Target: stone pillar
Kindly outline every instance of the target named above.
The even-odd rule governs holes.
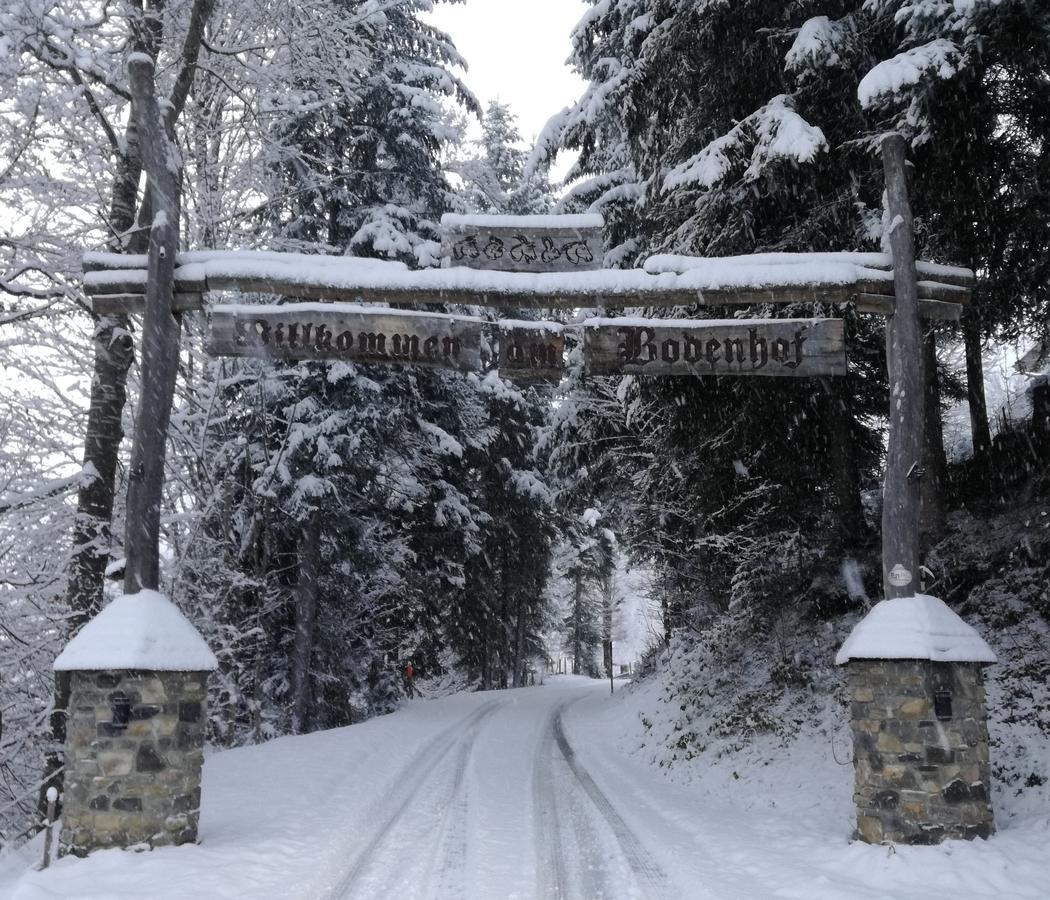
[[[83,856],[96,848],[144,846],[152,847],[196,842],[200,803],[207,672],[105,671],[72,671],[71,676],[70,715],[67,729],[65,785],[60,852]]]
[[[972,627],[936,598],[919,595],[882,601],[857,625],[837,655],[837,664],[848,664],[855,769],[856,837],[869,843],[935,844],[949,838],[986,838],[994,832],[983,666],[996,661],[994,653]]]
[[[81,856],[102,848],[146,848],[195,842],[198,836],[204,735],[207,718],[207,675],[218,663],[198,631],[169,600],[157,592],[145,590],[115,598],[72,639],[55,661],[54,670],[69,673],[70,680],[59,852]]]
[[[980,662],[944,663],[927,660],[878,660],[856,659],[849,662],[848,674],[854,747],[857,837],[869,843],[891,842],[932,845],[948,838],[988,837],[995,830],[990,796],[990,772],[984,689]]]

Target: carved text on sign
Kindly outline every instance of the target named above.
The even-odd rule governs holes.
[[[768,340],[760,335],[758,329],[750,328],[746,339],[735,337],[699,339],[688,334],[657,341],[655,329],[644,327],[625,327],[616,330],[623,338],[618,349],[624,364],[643,365],[660,361],[670,364],[683,360],[692,365],[709,367],[711,372],[717,372],[721,363],[731,366],[738,365],[756,372],[771,363],[797,370],[803,361],[803,346],[806,340],[803,329],[797,329],[791,339],[779,338]]]
[[[585,327],[585,356],[587,371],[592,374],[699,374],[792,377],[846,374],[843,321],[831,319],[807,320],[744,320],[729,322],[670,320],[643,321],[607,319],[589,321]]]
[[[216,307],[211,311],[209,351],[214,355],[294,359],[342,359],[366,363],[412,364],[471,371],[480,369],[481,322],[475,319],[334,305],[295,304],[281,307]]]
[[[603,256],[602,221],[599,216],[569,216],[445,216],[442,222],[442,247],[443,265],[447,267],[463,267],[493,271],[539,273],[594,271],[600,268]]]
[[[494,262],[503,259],[505,255],[515,263],[526,264],[538,261],[551,265],[563,259],[575,267],[586,267],[594,261],[594,253],[584,240],[557,241],[547,235],[534,240],[525,234],[517,234],[509,242],[494,235],[490,236],[483,246],[474,234],[452,244],[452,259],[457,262],[474,261],[483,256]]]
[[[564,340],[561,328],[551,323],[512,323],[500,323],[499,347],[500,351],[499,371],[502,377],[559,380],[564,370]]]
[[[462,349],[461,341],[455,337],[440,338],[433,336],[422,338],[413,334],[397,334],[344,330],[337,334],[324,324],[289,322],[272,325],[264,319],[236,317],[234,325],[236,347],[265,351],[302,350],[309,353],[323,354],[335,351],[342,353],[356,352],[363,356],[389,356],[395,359],[419,360],[458,359]]]

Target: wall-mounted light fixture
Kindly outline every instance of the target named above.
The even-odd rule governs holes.
[[[111,728],[122,730],[126,729],[130,720],[131,706],[130,701],[126,694],[118,691],[110,696],[111,716]]]

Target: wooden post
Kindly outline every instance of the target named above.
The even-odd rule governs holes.
[[[53,828],[55,820],[58,795],[58,789],[52,786],[47,789],[46,796],[47,806],[43,857],[40,869],[46,869],[50,866],[53,840]]]
[[[887,236],[893,259],[896,310],[888,319],[886,338],[890,399],[888,445],[883,497],[882,535],[884,595],[887,599],[914,595],[919,589],[921,501],[920,496],[924,442],[924,401],[923,352],[914,246],[913,222],[908,195],[904,137],[891,133],[881,144],[886,184],[886,203],[890,221]]]
[[[169,135],[155,94],[153,61],[145,54],[135,53],[128,60],[128,75],[153,205],[153,217],[150,229],[146,302],[141,341],[141,394],[135,427],[126,510],[125,552],[127,559],[125,574],[125,592],[131,595],[145,588],[159,589],[159,531],[167,435],[177,371],[181,327],[173,313],[174,277],[179,225],[179,173],[177,151]]]

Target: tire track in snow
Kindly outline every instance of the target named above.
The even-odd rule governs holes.
[[[565,761],[575,777],[606,822],[617,841],[632,872],[647,895],[653,898],[668,896],[668,880],[663,870],[652,858],[605,794],[598,786],[577,758],[565,734],[563,722],[563,713],[568,704],[563,704],[554,713],[552,730],[554,739]]]
[[[541,897],[557,900],[566,896],[567,883],[562,831],[557,809],[557,799],[552,776],[554,749],[553,721],[561,706],[547,720],[534,762],[533,787],[534,822],[535,844],[538,849],[538,881]]]
[[[434,895],[437,900],[449,900],[465,897],[465,875],[467,855],[467,815],[469,800],[465,777],[481,723],[489,713],[473,721],[458,754],[450,801],[442,822],[442,839],[440,845],[440,863]],[[494,705],[490,713],[495,711]]]
[[[462,783],[472,747],[477,735],[477,726],[502,704],[497,701],[489,701],[473,714],[444,730],[417,752],[394,780],[395,787],[383,801],[377,816],[381,823],[366,846],[358,854],[339,880],[325,895],[326,900],[338,900],[351,895],[355,885],[375,860],[376,854],[415,803],[421,790],[440,770],[441,763],[460,744],[460,751],[456,763],[453,791],[457,790]],[[447,807],[442,822],[443,827],[451,810]],[[383,818],[381,810],[391,810]]]

